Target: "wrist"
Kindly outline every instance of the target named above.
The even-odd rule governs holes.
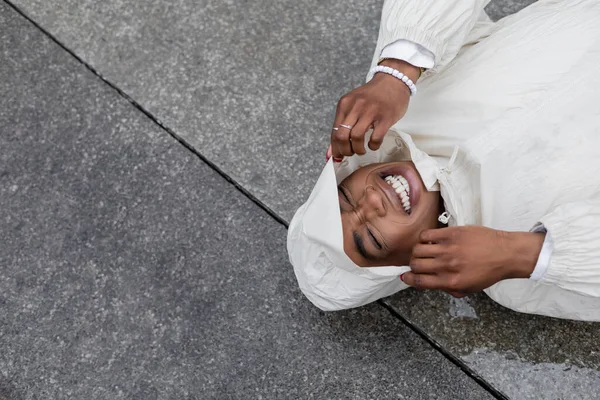
[[[537,263],[539,256],[545,237],[545,233],[541,232],[537,233],[531,232],[508,232],[509,242],[509,251],[508,255],[509,259],[507,263],[507,275],[506,279],[528,279],[533,272]]]
[[[421,75],[421,68],[415,66],[405,61],[389,58],[387,58],[378,63],[378,65],[390,67],[399,71],[405,75],[410,78],[415,84]]]

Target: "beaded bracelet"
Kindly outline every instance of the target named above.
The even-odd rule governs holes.
[[[414,95],[418,92],[416,86],[411,79],[401,72],[397,70],[390,67],[384,66],[375,66],[371,71],[372,75],[373,74],[380,72],[392,75],[403,82],[409,89],[412,97]]]

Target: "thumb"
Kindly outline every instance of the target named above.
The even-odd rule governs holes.
[[[406,284],[413,287],[419,289],[439,289],[439,284],[438,277],[434,275],[428,274],[416,274],[412,272],[406,272],[399,277]]]

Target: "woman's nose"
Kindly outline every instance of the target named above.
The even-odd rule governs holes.
[[[386,212],[382,196],[375,187],[371,186],[366,186],[364,194],[359,204],[360,208],[367,219],[373,216],[381,217],[385,216]]]

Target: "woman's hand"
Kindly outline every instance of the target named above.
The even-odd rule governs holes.
[[[348,93],[341,98],[337,106],[334,127],[331,136],[331,146],[327,156],[331,154],[336,158],[358,154],[365,154],[365,134],[370,128],[374,129],[368,145],[371,150],[378,150],[388,129],[404,116],[408,107],[410,96],[410,90],[402,81],[386,73],[376,73],[372,80]],[[396,69],[408,76],[415,83],[419,77],[421,72],[419,68],[400,60],[387,59],[380,64]]]
[[[459,297],[485,289],[504,279],[529,278],[534,269],[545,238],[545,233],[506,232],[478,226],[464,226],[423,231],[419,244],[414,246],[410,265],[411,271],[400,276],[406,284],[421,289],[438,289]]]

